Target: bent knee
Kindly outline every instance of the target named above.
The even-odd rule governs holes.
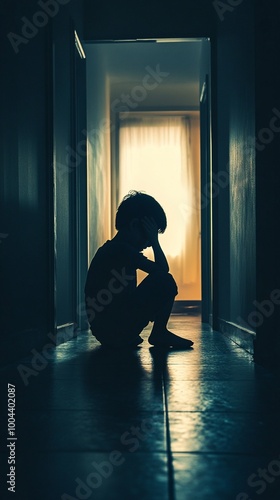
[[[166,293],[174,296],[178,294],[178,290],[177,285],[171,273],[163,272],[162,273],[158,273],[154,275],[154,278],[157,282],[162,291]]]
[[[175,295],[179,294],[178,293],[178,290],[176,282],[173,276],[169,273],[167,273],[167,279],[168,287],[169,287],[171,292]]]

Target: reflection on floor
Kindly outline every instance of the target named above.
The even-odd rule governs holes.
[[[194,348],[184,352],[170,350],[168,354],[149,347],[147,340],[135,351],[104,351],[89,333],[83,332],[77,338],[45,352],[48,358],[33,355],[1,372],[1,488],[5,490],[1,497],[33,500],[78,500],[82,499],[123,500],[137,499],[158,500],[228,500],[280,499],[280,428],[279,424],[280,392],[279,383],[271,373],[253,363],[250,356],[222,335],[201,324],[199,317],[179,316],[173,315],[168,326],[176,333],[195,341]],[[16,494],[7,493],[6,479],[8,454],[7,442],[7,382],[16,386]],[[147,339],[150,327],[143,332]]]

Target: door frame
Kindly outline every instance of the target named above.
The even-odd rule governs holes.
[[[209,75],[206,75],[202,88],[200,99],[200,122],[201,144],[201,231],[202,235],[201,244],[201,269],[202,309],[201,307],[202,322],[213,324],[213,260],[212,258],[213,254],[212,243],[213,239],[212,234],[212,171],[211,148],[211,125],[210,102]]]
[[[72,261],[71,270],[73,287],[72,288],[72,305],[68,323],[58,326],[57,315],[57,201],[58,194],[57,177],[58,173],[55,144],[55,115],[56,97],[55,86],[56,82],[55,67],[55,60],[54,25],[50,23],[48,29],[48,47],[50,47],[48,62],[49,77],[48,82],[48,140],[49,161],[50,165],[48,183],[48,205],[49,261],[48,320],[48,329],[56,338],[56,345],[75,336],[77,329],[88,329],[88,324],[85,317],[83,304],[84,300],[83,290],[88,266],[87,200],[87,173],[86,146],[87,142],[86,133],[86,62],[80,58],[75,45],[74,22],[70,21],[69,25],[70,61],[70,117],[71,121],[70,128],[70,145],[76,159],[71,164],[71,168],[65,165],[65,172],[71,173],[71,180],[72,224]]]
[[[73,51],[72,75],[73,79],[72,86],[72,94],[73,110],[72,117],[73,127],[72,134],[76,160],[75,173],[75,215],[76,219],[75,224],[76,228],[75,233],[75,260],[76,264],[75,268],[76,280],[75,295],[74,300],[77,305],[75,312],[75,327],[79,329],[88,329],[88,323],[84,311],[84,289],[88,267],[88,227],[87,204],[87,133],[86,126],[87,122],[86,97],[86,57],[75,27],[73,23],[72,30],[74,42]]]

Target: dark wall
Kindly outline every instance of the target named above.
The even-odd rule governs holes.
[[[7,334],[17,333],[32,329],[46,329],[48,322],[48,293],[49,287],[48,264],[48,240],[47,236],[48,218],[48,195],[46,189],[49,177],[48,166],[47,133],[46,127],[48,114],[47,107],[48,63],[46,30],[38,31],[36,38],[19,45],[16,54],[6,35],[8,32],[21,33],[22,24],[21,16],[31,17],[32,7],[25,2],[17,2],[12,10],[6,1],[3,11],[6,22],[2,25],[1,96],[1,194],[1,209],[2,219],[0,233],[7,233],[7,237],[1,243],[1,267],[2,275],[1,280],[2,304],[1,337],[6,338]]]
[[[13,2],[3,1],[1,7],[1,158],[0,182],[1,224],[0,228],[1,276],[1,335],[8,344],[11,338],[15,347],[21,345],[27,350],[46,342],[46,333],[52,330],[54,323],[53,304],[54,300],[53,209],[53,129],[54,109],[57,114],[56,150],[58,155],[71,140],[69,125],[69,101],[71,94],[70,61],[71,45],[74,44],[70,27],[76,22],[81,32],[82,28],[81,2],[73,0],[57,3],[55,11],[47,13],[34,1],[22,0]],[[56,65],[61,67],[59,107],[54,108],[53,95],[53,59],[52,52],[54,45],[59,55]],[[61,321],[67,322],[72,320],[69,303],[66,303]],[[63,210],[69,211],[69,199],[64,198]],[[65,225],[65,243],[67,246],[69,225]],[[61,288],[59,299],[62,303],[65,299]],[[62,228],[63,222],[58,220],[58,227]]]
[[[256,53],[256,182],[257,256],[256,278],[257,282],[256,298],[258,303],[258,316],[254,318],[258,325],[257,329],[258,333],[255,349],[256,358],[261,362],[270,363],[279,363],[280,357],[280,242],[279,234],[280,192],[280,100],[279,92],[280,86],[279,58],[280,46],[280,33],[279,29],[280,17],[280,6],[277,0],[269,0],[265,3],[257,0],[256,5],[256,43],[255,47]]]
[[[211,1],[207,0],[175,0],[171,2],[166,2],[143,0],[136,3],[127,1],[121,2],[110,0],[106,2],[98,1],[85,0],[85,37],[89,40],[109,40],[164,37],[197,37],[210,36],[214,33],[216,13]]]
[[[255,79],[254,56],[254,16],[253,3],[249,0],[241,3],[233,10],[225,12],[217,24],[216,80],[215,97],[216,105],[214,145],[214,171],[216,175],[224,173],[224,177],[228,176],[228,182],[219,191],[218,196],[213,198],[214,211],[217,230],[214,234],[216,277],[216,299],[218,303],[217,312],[220,319],[241,327],[245,326],[245,321],[254,307],[253,302],[256,296],[256,256],[255,187],[255,149],[252,141],[255,134]],[[254,331],[254,326],[246,324],[246,328]]]
[[[279,30],[280,10],[278,2],[270,0],[270,3],[243,1],[231,12],[224,13],[224,19],[217,24],[217,45],[215,53],[216,85],[214,98],[216,106],[214,148],[214,169],[219,173],[229,164],[229,184],[213,202],[216,233],[215,243],[216,309],[218,320],[216,324],[227,332],[254,354],[256,359],[262,363],[275,364],[280,358],[280,304],[279,279],[280,275],[279,260],[279,207],[280,171],[279,167],[280,145],[279,141],[280,125],[280,102],[279,98],[280,78],[277,61],[279,56],[280,41]],[[252,336],[247,332],[256,332]]]

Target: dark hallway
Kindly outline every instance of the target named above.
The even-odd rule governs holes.
[[[275,0],[225,0],[174,0],[171,4],[144,0],[140,3],[92,0],[1,0],[0,243],[1,435],[0,440],[1,499],[38,500],[129,499],[208,500],[278,500],[280,496],[280,444],[279,421],[280,399],[280,258],[279,221],[280,205],[280,111],[279,94],[280,4]],[[114,106],[124,89],[139,99],[139,83],[155,84],[149,76],[159,66],[163,72],[173,72],[157,61],[156,45],[166,46],[166,39],[198,41],[211,48],[211,59],[198,47],[188,54],[199,74],[192,88],[197,100],[194,109],[189,101],[183,110],[201,125],[200,207],[202,250],[202,316],[172,314],[169,326],[177,334],[194,341],[193,348],[185,352],[172,350],[165,353],[149,347],[147,339],[151,325],[144,330],[144,343],[134,351],[104,351],[88,330],[84,302],[84,286],[88,267],[96,248],[106,240],[117,201],[115,192],[108,190],[108,179],[117,174],[113,163],[118,154],[114,131],[123,110]],[[137,78],[124,81],[133,64],[118,57],[117,44],[136,44],[141,40],[148,48]],[[115,74],[109,79],[106,57],[95,47],[115,42],[112,58]],[[170,85],[170,102],[159,112],[180,113],[177,88]],[[147,97],[135,111],[155,111]],[[84,56],[83,48],[94,64],[92,72]],[[172,52],[171,68],[178,64]]]

